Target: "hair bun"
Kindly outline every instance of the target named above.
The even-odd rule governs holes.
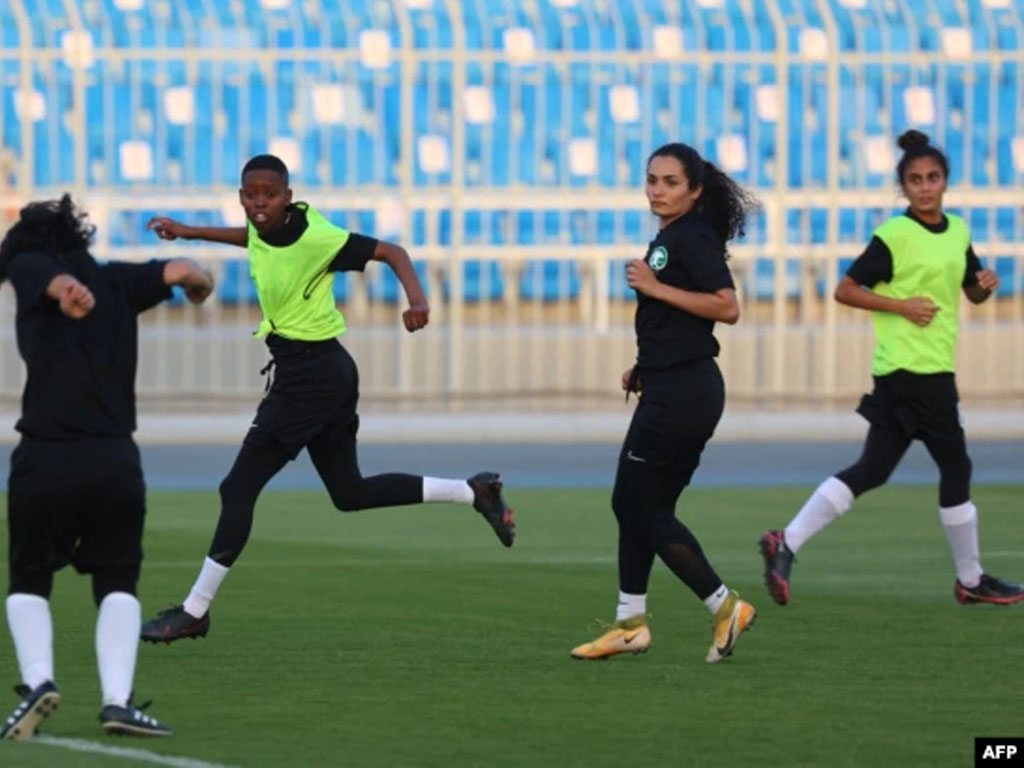
[[[898,137],[897,144],[902,150],[907,151],[914,147],[921,147],[928,146],[930,142],[929,137],[925,134],[915,129],[911,129],[906,131]]]

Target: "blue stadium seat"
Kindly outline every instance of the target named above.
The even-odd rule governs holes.
[[[172,294],[171,298],[165,301],[165,304],[172,306],[183,306],[186,302],[184,291],[180,286],[173,286],[171,290]]]
[[[614,260],[608,264],[609,298],[613,300],[633,301],[636,297],[636,293],[634,289],[630,287],[627,281],[625,268],[627,262],[623,260]]]
[[[997,256],[983,259],[983,265],[994,270],[999,278],[1000,282],[995,295],[1000,298],[1009,297],[1024,290],[1024,271],[1018,273],[1015,268],[1015,259],[1011,256]]]
[[[343,303],[348,299],[350,288],[351,279],[348,273],[342,272],[338,272],[333,274],[333,295],[336,302]]]
[[[463,263],[463,300],[468,303],[493,302],[501,300],[504,294],[504,279],[500,264],[496,261],[487,261],[471,260]],[[451,298],[451,290],[450,279],[446,276],[442,284],[444,300],[448,302]]]
[[[376,269],[376,274],[369,279],[367,286],[368,296],[371,301],[389,304],[394,304],[404,300],[404,293],[400,283],[392,270],[385,266],[381,266]],[[427,271],[427,263],[422,261],[415,261],[414,266],[428,299],[430,290]]]
[[[522,300],[550,302],[568,299],[575,300],[580,296],[580,277],[578,268],[575,262],[552,260],[546,260],[541,262],[531,261],[526,263],[520,281],[519,290]]]
[[[217,296],[221,302],[228,305],[247,304],[251,305],[258,304],[258,299],[255,285],[250,274],[248,261],[243,259],[235,259],[224,262],[222,276],[217,285]]]
[[[855,259],[848,257],[838,258],[836,265],[836,285],[845,276],[847,271]],[[816,292],[819,298],[825,297],[825,281],[824,276],[817,278],[816,285]]]
[[[1017,226],[1018,214],[1018,209],[1001,207],[996,209],[995,223],[996,229],[996,236],[1000,239],[1007,242],[1017,242],[1023,234]],[[1022,227],[1024,227],[1024,216],[1021,220]]]
[[[747,290],[749,295],[758,300],[772,300],[775,295],[775,260],[768,258],[757,258],[754,263],[753,275],[747,278]],[[801,286],[801,265],[798,259],[787,259],[785,266],[785,294],[787,299],[799,299]]]

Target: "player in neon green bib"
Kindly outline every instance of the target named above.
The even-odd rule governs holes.
[[[402,284],[410,305],[403,313],[404,328],[412,333],[428,325],[429,310],[424,292],[407,253],[402,247],[338,228],[307,203],[293,203],[286,165],[277,157],[262,154],[249,161],[243,170],[240,199],[248,220],[246,228],[189,227],[161,216],[149,223],[162,239],[196,238],[246,247],[263,317],[255,336],[265,339],[271,354],[272,381],[233,466],[220,487],[222,510],[214,537],[196,583],[184,602],[143,624],[142,639],[154,642],[168,642],[186,637],[206,636],[209,626],[209,606],[224,577],[241,552],[251,529],[255,501],[264,485],[305,447],[338,510],[349,511],[430,502],[460,502],[472,505],[484,517],[505,546],[512,546],[515,530],[512,513],[503,499],[501,478],[494,472],[479,472],[468,480],[453,480],[395,473],[362,477],[356,454],[358,375],[354,361],[335,338],[347,328],[333,298],[332,271],[363,270],[370,259],[387,262]]]
[[[813,536],[847,511],[856,497],[885,483],[914,438],[922,440],[940,470],[939,515],[949,543],[957,574],[953,592],[960,603],[1008,604],[1024,600],[1024,587],[985,574],[980,564],[977,512],[970,498],[971,463],[959,417],[954,362],[961,291],[975,304],[985,301],[999,284],[995,273],[982,267],[972,248],[968,229],[963,220],[941,209],[949,173],[948,159],[924,134],[910,129],[898,139],[904,153],[897,167],[897,178],[910,204],[907,211],[879,226],[865,252],[855,262],[835,290],[836,301],[871,312],[877,340],[873,364],[874,392],[864,397],[857,411],[871,423],[860,460],[825,480],[784,530],[766,531],[759,543],[765,564],[765,582],[771,596],[782,606],[789,601],[789,575],[795,553]]]

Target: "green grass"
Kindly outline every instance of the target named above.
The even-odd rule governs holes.
[[[763,528],[784,525],[810,489],[688,490],[679,509],[724,579],[759,606],[759,621],[729,660],[713,667],[702,662],[710,639],[708,615],[699,601],[657,564],[648,599],[655,645],[647,655],[600,662],[572,662],[567,650],[589,637],[596,618],[611,619],[616,595],[614,527],[606,490],[513,491],[520,536],[513,550],[504,550],[482,522],[464,508],[433,506],[345,515],[333,511],[324,493],[266,493],[259,505],[253,539],[220,591],[208,639],[140,649],[136,683],[139,699],[156,698],[152,712],[178,729],[175,737],[159,741],[109,741],[98,730],[99,694],[93,652],[93,612],[87,578],[59,573],[54,598],[57,676],[65,701],[45,732],[240,766],[714,765],[968,765],[977,735],[1024,735],[1019,705],[1024,614],[1020,607],[961,606],[952,598],[953,569],[937,515],[934,488],[891,487],[874,492],[802,552],[794,570],[793,603],[780,609],[764,594],[755,542]],[[217,516],[216,494],[153,493],[151,497],[141,595],[146,616],[185,596],[206,550]],[[981,487],[974,496],[981,511],[983,562],[992,573],[1020,579],[1024,532],[1018,521],[1023,487]],[[109,765],[111,760],[38,745],[2,743],[0,765]],[[9,635],[0,640],[0,681],[18,681]]]

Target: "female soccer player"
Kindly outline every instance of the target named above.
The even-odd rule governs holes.
[[[145,510],[145,488],[138,449],[134,442],[138,315],[171,296],[169,285],[182,285],[192,303],[204,302],[214,286],[209,274],[188,258],[144,263],[97,263],[88,251],[94,229],[66,194],[62,199],[28,204],[0,245],[0,282],[10,280],[17,296],[16,337],[27,371],[21,416],[16,426],[22,438],[12,454],[8,495],[9,566],[10,582],[5,610],[21,674],[21,702],[0,728],[0,739],[26,740],[59,703],[61,694],[54,681],[53,630],[49,601],[56,571],[69,564],[92,577],[92,596],[98,608],[95,643],[103,700],[100,721],[105,732],[141,736],[166,736],[172,730],[134,705],[131,697],[142,611],[135,592],[140,571]]]
[[[497,474],[482,471],[468,480],[450,480],[396,473],[362,477],[356,455],[358,375],[354,361],[335,338],[345,331],[345,321],[334,303],[330,271],[363,270],[370,258],[387,262],[404,287],[410,306],[403,314],[404,327],[411,333],[427,325],[429,309],[409,256],[402,247],[339,229],[306,203],[293,203],[286,165],[274,155],[253,157],[242,170],[240,200],[249,221],[246,228],[190,227],[160,216],[148,224],[162,239],[203,239],[246,247],[264,318],[257,333],[270,347],[272,381],[231,470],[220,486],[222,509],[213,541],[196,582],[183,604],[164,611],[143,626],[143,640],[169,642],[186,637],[206,636],[209,626],[209,606],[228,571],[242,551],[251,530],[255,502],[264,485],[305,447],[336,506],[342,512],[430,502],[459,502],[474,505],[507,548],[513,544],[515,526]]]
[[[660,219],[660,230],[643,258],[627,264],[628,283],[639,295],[635,322],[638,349],[637,362],[621,376],[624,391],[642,393],[620,453],[612,501],[619,528],[618,552],[619,598],[615,624],[605,634],[572,650],[573,658],[598,659],[622,653],[646,651],[652,640],[646,621],[646,593],[655,554],[704,602],[712,616],[713,641],[705,661],[715,664],[730,654],[741,633],[753,623],[756,609],[727,588],[711,566],[692,532],[675,515],[675,503],[691,478],[723,412],[725,395],[722,377],[714,359],[720,348],[713,334],[714,322],[737,323],[740,310],[726,259],[726,243],[741,231],[753,201],[737,184],[686,144],[672,143],[657,149],[648,160],[646,192],[652,212]]]
[[[765,531],[758,543],[765,562],[765,585],[778,605],[789,601],[789,576],[794,555],[808,540],[847,511],[856,497],[885,483],[914,438],[922,440],[939,469],[939,516],[950,545],[957,574],[954,592],[960,603],[1013,603],[1024,599],[1024,587],[986,575],[980,565],[976,508],[970,498],[971,465],[959,417],[954,368],[960,290],[973,304],[984,302],[999,285],[995,272],[982,268],[972,249],[969,230],[962,218],[942,211],[950,167],[945,154],[917,130],[908,130],[897,139],[903,154],[896,168],[898,182],[909,203],[907,210],[878,227],[864,253],[852,264],[834,294],[838,302],[872,312],[877,343],[873,363],[874,391],[863,398],[857,411],[871,424],[858,462],[824,480],[785,529]]]

